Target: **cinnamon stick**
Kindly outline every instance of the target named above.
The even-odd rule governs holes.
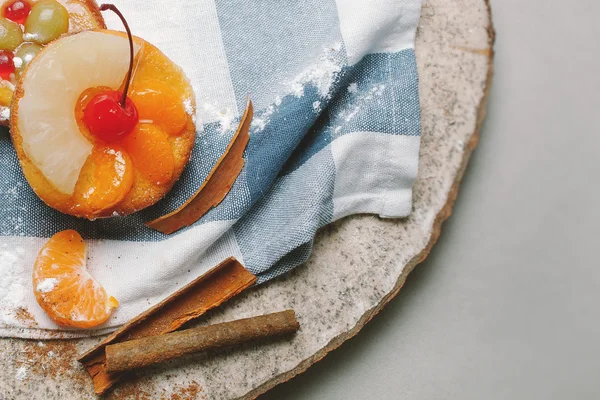
[[[122,373],[108,373],[105,364],[106,360],[105,349],[107,345],[171,332],[179,328],[187,322],[198,317],[207,311],[218,306],[252,285],[256,282],[256,277],[245,269],[235,258],[231,257],[170,296],[155,306],[137,316],[102,342],[78,358],[92,377],[96,394],[103,394],[122,377]]]
[[[170,234],[196,222],[211,209],[221,203],[227,195],[241,172],[245,162],[243,155],[249,141],[249,130],[253,115],[253,103],[248,99],[247,105],[237,130],[224,153],[215,165],[199,189],[182,206],[170,213],[147,223],[146,226],[166,234]]]
[[[112,345],[106,346],[106,368],[108,372],[120,372],[143,367],[162,362],[186,355],[212,349],[236,345],[263,338],[275,337],[295,333],[299,328],[299,324],[292,309],[286,311],[202,327],[156,336],[134,340]]]

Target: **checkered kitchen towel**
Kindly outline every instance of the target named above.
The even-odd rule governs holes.
[[[133,33],[155,44],[185,70],[197,94],[199,132],[192,159],[179,182],[168,196],[157,205],[134,215],[90,222],[60,214],[44,205],[33,193],[23,177],[8,136],[0,131],[0,335],[41,338],[58,328],[44,314],[35,301],[31,286],[31,268],[40,247],[47,238],[63,229],[77,229],[87,240],[89,252],[88,269],[122,305],[105,325],[104,330],[118,326],[187,283],[230,255],[237,257],[262,283],[293,268],[308,259],[316,229],[342,217],[358,213],[373,213],[385,217],[403,217],[411,212],[411,188],[417,169],[420,134],[420,116],[414,42],[420,12],[421,0],[178,0],[167,2],[156,0],[114,0],[129,20]],[[169,237],[145,227],[143,223],[172,210],[184,202],[200,185],[232,137],[249,93],[256,108],[243,170],[225,201],[194,225]],[[122,31],[120,22],[106,12],[108,26]]]

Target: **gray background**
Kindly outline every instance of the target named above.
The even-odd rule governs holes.
[[[597,164],[600,147],[600,4],[597,0],[559,1],[492,0],[492,11],[497,34],[495,76],[481,141],[468,168],[452,218],[444,225],[441,238],[426,262],[416,268],[397,298],[358,335],[303,374],[263,396],[260,400],[346,399],[600,399],[600,265],[596,252],[600,247],[600,169]]]

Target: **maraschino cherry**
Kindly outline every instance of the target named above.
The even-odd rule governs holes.
[[[23,25],[25,22],[32,8],[31,4],[27,1],[20,0],[16,0],[7,5],[4,9],[4,17],[17,23]]]
[[[0,53],[0,78],[7,80],[10,79],[11,74],[15,73],[14,57],[13,53],[9,51],[1,50]]]
[[[101,4],[100,10],[110,10],[116,13],[122,21],[126,29],[129,41],[130,51],[130,63],[128,72],[126,76],[122,93],[114,90],[107,90],[99,93],[94,96],[83,110],[83,121],[93,136],[102,141],[110,142],[120,140],[133,131],[139,120],[139,115],[134,103],[127,95],[132,75],[134,56],[132,35],[129,27],[124,17],[118,9],[113,4]]]

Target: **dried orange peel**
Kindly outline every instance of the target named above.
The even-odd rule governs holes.
[[[166,194],[180,176],[191,154],[195,139],[195,98],[191,85],[182,70],[154,46],[140,38],[134,37],[135,60],[129,95],[138,108],[139,121],[132,133],[120,140],[105,142],[91,135],[83,121],[85,107],[96,92],[103,89],[122,90],[129,63],[129,46],[127,36],[121,32],[102,30],[83,32],[56,40],[50,44],[31,62],[16,90],[11,110],[11,133],[14,145],[25,176],[35,192],[46,204],[64,213],[90,219],[129,214],[154,204]]]
[[[42,248],[35,262],[33,272],[33,284],[34,292],[37,302],[50,318],[60,326],[79,328],[91,328],[106,322],[118,304],[117,300],[113,297],[108,296],[105,290],[89,273],[86,268],[86,246],[80,235],[75,230],[67,230],[55,234]]]

